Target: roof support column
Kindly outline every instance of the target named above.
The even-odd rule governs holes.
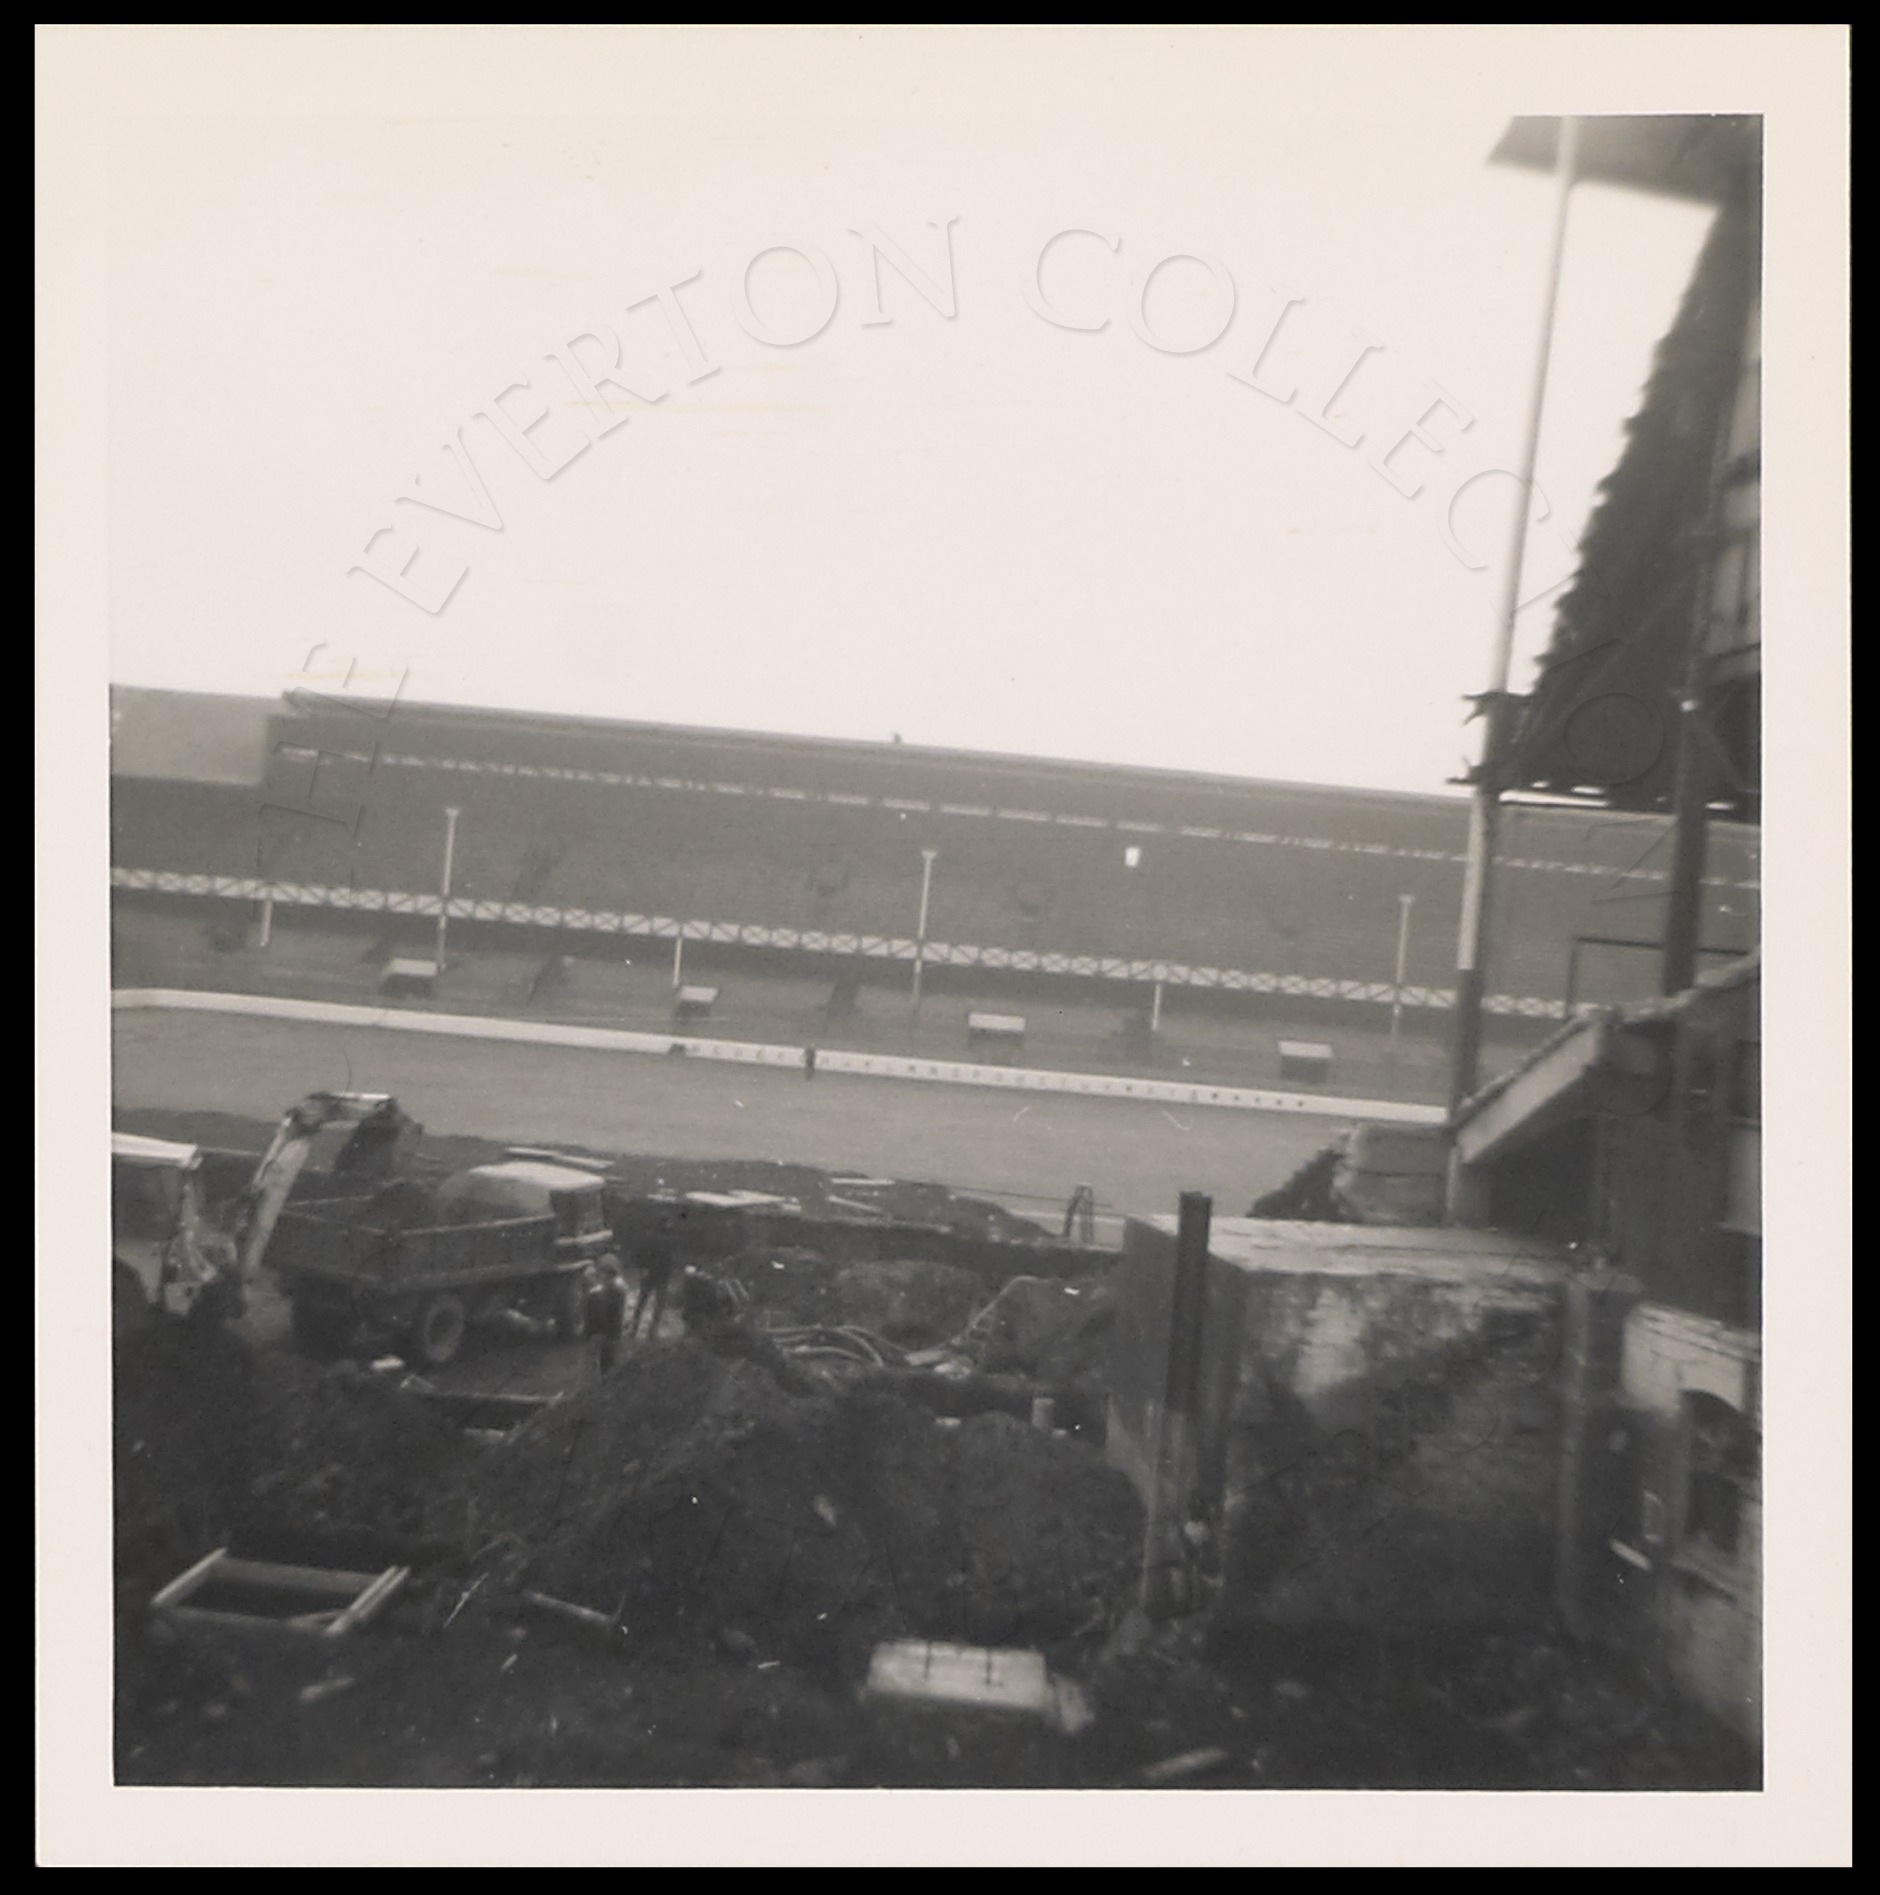
[[[1505,715],[1535,470],[1578,144],[1578,120],[1564,118],[1556,152],[1554,218],[1540,329],[1523,444],[1517,507],[1503,587],[1489,687],[1480,700],[1486,715],[1482,760],[1474,774],[1474,794],[1458,941],[1456,1004],[1450,1094],[1452,1113],[1477,1087],[1485,977],[1485,937],[1498,823]]]

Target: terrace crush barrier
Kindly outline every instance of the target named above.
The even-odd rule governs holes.
[[[550,930],[777,949],[912,963],[919,946],[913,937],[827,931],[452,896],[445,910],[450,921],[485,922]],[[1400,997],[1394,983],[1197,965],[1181,962],[930,941],[920,951],[927,967],[972,967],[1191,988],[1390,1005]],[[112,890],[435,919],[442,905],[440,895],[159,869],[113,867]],[[1489,995],[1484,1008],[1499,1016],[1555,1021],[1566,1018],[1566,1003],[1541,996]],[[1454,1007],[1453,989],[1405,984],[1400,1003],[1407,1008],[1438,1012]]]

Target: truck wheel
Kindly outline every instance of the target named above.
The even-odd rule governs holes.
[[[328,1356],[343,1353],[351,1338],[352,1324],[348,1316],[306,1297],[299,1297],[292,1302],[292,1326],[295,1339],[313,1354]]]
[[[427,1367],[440,1367],[452,1360],[458,1353],[467,1329],[467,1315],[462,1301],[453,1294],[446,1293],[432,1297],[422,1306],[412,1327],[411,1338],[413,1353],[420,1364]]]
[[[587,1283],[583,1274],[570,1274],[559,1280],[554,1292],[554,1321],[558,1338],[569,1342],[581,1340],[587,1329]]]

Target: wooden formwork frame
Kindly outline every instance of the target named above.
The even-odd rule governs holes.
[[[395,1566],[373,1573],[238,1559],[225,1547],[214,1550],[163,1587],[150,1601],[153,1614],[180,1628],[230,1627],[245,1629],[264,1627],[327,1639],[342,1637],[374,1616],[411,1575],[409,1567]],[[199,1607],[188,1602],[213,1582],[259,1593],[290,1591],[333,1597],[334,1606],[282,1619],[270,1615]]]

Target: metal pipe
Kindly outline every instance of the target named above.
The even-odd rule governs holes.
[[[1562,118],[1556,154],[1553,224],[1538,343],[1523,439],[1518,502],[1502,590],[1488,689],[1484,696],[1485,724],[1481,761],[1474,788],[1457,959],[1456,1012],[1450,1094],[1452,1112],[1475,1092],[1478,1075],[1484,981],[1485,937],[1500,809],[1500,793],[1495,774],[1500,762],[1531,501],[1578,146],[1579,120]]]
[[[447,827],[440,890],[440,901],[436,931],[435,958],[436,969],[439,976],[444,973],[446,956],[447,914],[451,891],[456,829],[461,810],[455,807],[446,807]]]
[[[683,977],[683,951],[684,939],[682,931],[675,934],[672,984],[675,990],[681,986]]]

